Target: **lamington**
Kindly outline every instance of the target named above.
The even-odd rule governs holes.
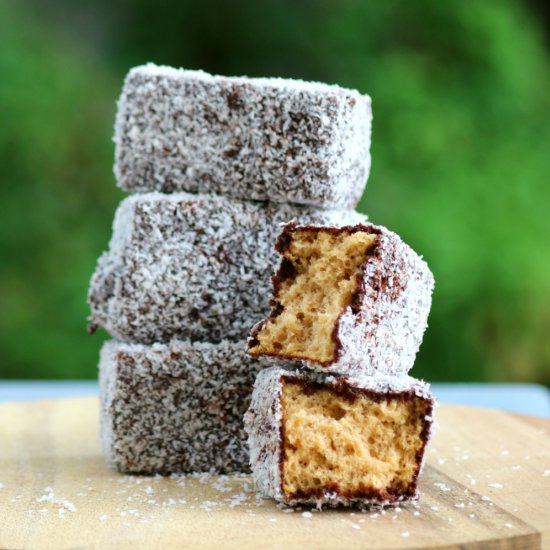
[[[346,210],[328,210],[294,205],[246,201],[211,195],[149,193],[130,196],[122,202],[116,214],[109,251],[101,256],[91,281],[88,299],[90,305],[92,327],[102,327],[118,340],[148,344],[176,339],[197,341],[246,340],[250,327],[268,313],[269,280],[277,254],[272,246],[283,222],[295,219],[303,222],[347,224],[366,220],[365,216]]]
[[[255,376],[267,363],[246,358],[246,342],[194,343],[176,341],[148,346],[110,341],[103,345],[100,356],[101,435],[103,453],[112,467],[122,472],[138,474],[163,474],[197,472],[227,473],[249,471],[248,452],[242,418],[249,404]]]
[[[350,375],[370,375],[377,372],[389,375],[403,374],[410,370],[427,324],[433,286],[433,277],[426,263],[394,233],[383,227],[365,224],[337,228],[333,227],[290,223],[285,226],[274,246],[282,257],[279,268],[273,279],[272,313],[252,329],[249,341],[249,354],[254,357],[271,356],[302,361],[307,366],[318,371]]]
[[[304,504],[338,506],[386,505],[416,499],[418,495],[417,482],[423,465],[424,453],[432,429],[434,401],[427,384],[407,376],[391,377],[380,375],[358,379],[352,382],[349,378],[286,370],[279,367],[273,367],[259,372],[253,391],[251,405],[244,417],[250,451],[250,462],[256,487],[261,494],[289,505]]]
[[[159,191],[170,192],[182,191],[220,194],[240,199],[307,204],[323,207],[354,208],[363,193],[370,169],[371,98],[356,91],[320,83],[286,79],[213,76],[204,72],[146,64],[132,69],[126,77],[118,107],[115,129],[115,172],[118,183],[124,190],[135,192]]]

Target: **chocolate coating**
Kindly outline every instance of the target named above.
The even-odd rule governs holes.
[[[247,358],[245,352],[245,342],[195,343],[173,341],[169,344],[148,346],[110,341],[103,345],[100,362],[101,431],[103,452],[111,466],[123,472],[147,474],[163,474],[197,472],[211,472],[224,473],[248,471],[248,452],[242,417],[248,406],[255,376],[268,363]]]
[[[362,196],[370,168],[371,99],[354,91],[326,84],[271,78],[220,77],[201,72],[148,64],[132,69],[127,76],[118,105],[115,133],[116,155],[115,172],[119,186],[128,191],[196,192],[220,194],[236,198],[333,207],[353,208]]]
[[[88,298],[92,323],[102,327],[118,340],[149,344],[174,339],[215,342],[246,339],[251,326],[268,314],[269,279],[277,256],[273,246],[281,224],[294,219],[303,223],[328,223],[340,225],[364,221],[366,217],[350,210],[326,210],[302,206],[237,200],[214,195],[148,193],[131,196],[123,200],[117,211],[109,251],[101,256],[91,281]]]

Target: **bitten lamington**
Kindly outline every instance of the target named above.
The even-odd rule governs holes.
[[[133,69],[127,75],[118,105],[115,134],[116,153],[115,172],[119,186],[128,191],[183,191],[221,194],[240,199],[309,204],[324,207],[354,207],[362,195],[370,169],[371,101],[368,96],[333,85],[284,79],[213,76],[203,72],[147,64]]]
[[[91,281],[88,299],[91,307],[91,324],[103,327],[118,340],[149,344],[173,339],[218,342],[224,339],[245,341],[252,326],[268,313],[269,280],[277,254],[272,246],[283,223],[293,219],[308,223],[333,223],[339,225],[359,222],[367,218],[355,212],[344,210],[325,210],[302,206],[242,201],[214,195],[170,194],[151,193],[131,196],[122,201],[116,214],[109,251],[101,256]]]
[[[397,377],[373,376],[353,384],[347,378],[289,372],[274,366],[259,373],[255,384],[250,407],[245,416],[245,427],[248,434],[251,466],[257,490],[263,495],[287,504],[344,505],[384,505],[418,498],[417,482],[423,463],[424,451],[432,429],[434,401],[427,384],[407,376]]]
[[[232,343],[226,341],[218,344],[178,342],[148,346],[111,341],[104,344],[100,360],[101,429],[103,451],[111,466],[123,472],[139,474],[205,472],[226,473],[248,471],[248,452],[242,418],[248,406],[256,373],[267,363],[246,358],[244,341]]]
[[[249,342],[249,354],[253,356],[271,356],[304,361],[306,365],[317,370],[356,376],[380,373],[391,375],[404,374],[410,370],[427,324],[433,286],[433,277],[426,263],[394,233],[381,226],[360,225],[337,228],[323,226],[287,224],[274,245],[283,258],[278,271],[273,278],[272,312],[268,318],[254,327]]]

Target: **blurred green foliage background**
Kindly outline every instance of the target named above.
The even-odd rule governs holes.
[[[375,222],[389,226],[426,257],[437,279],[429,330],[417,361],[416,375],[436,380],[550,381],[550,59],[543,4],[506,0],[476,2],[424,0],[412,3],[394,0],[276,0],[194,1],[63,0],[1,0],[0,17],[0,376],[8,378],[94,378],[102,336],[86,334],[86,290],[97,257],[108,246],[114,209],[124,194],[116,188],[112,173],[113,149],[111,140],[115,106],[124,75],[131,66],[150,61],[224,74],[271,75],[318,80],[354,87],[372,96],[374,113],[372,174],[360,207]]]

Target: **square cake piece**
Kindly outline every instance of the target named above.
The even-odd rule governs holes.
[[[91,324],[102,327],[119,340],[149,344],[173,339],[214,342],[246,339],[253,324],[261,320],[268,312],[269,281],[277,255],[273,245],[282,224],[294,219],[303,223],[332,223],[338,225],[363,222],[366,217],[350,210],[329,210],[295,205],[242,201],[214,195],[148,193],[131,196],[123,200],[117,211],[109,251],[101,256],[90,284],[88,299],[91,309]]]
[[[127,191],[195,192],[220,194],[240,199],[307,204],[323,207],[354,207],[362,195],[370,168],[371,99],[357,92],[332,85],[286,79],[213,76],[203,72],[147,64],[133,69],[127,75],[118,105],[115,136],[116,152],[115,171],[119,185]]]
[[[251,405],[245,416],[245,424],[249,442],[251,466],[257,490],[263,495],[291,505],[302,503],[319,505],[384,505],[417,498],[417,480],[422,467],[425,448],[432,429],[434,401],[427,384],[407,376],[397,377],[375,376],[353,382],[347,378],[290,372],[274,366],[259,373],[254,388]]]
[[[306,366],[321,371],[357,376],[379,373],[394,375],[406,373],[412,366],[427,324],[433,286],[433,277],[426,263],[394,233],[381,226],[361,225],[336,228],[325,226],[287,224],[274,246],[282,256],[278,272],[273,278],[272,311],[268,318],[253,328],[249,342],[249,354],[253,356],[272,356],[303,361]]]
[[[101,433],[103,452],[111,466],[123,472],[141,474],[163,474],[197,472],[227,473],[249,471],[248,452],[242,418],[249,404],[255,375],[267,362],[248,359],[245,352],[245,342],[222,342],[218,344],[179,342],[149,346],[111,341],[104,344],[100,360]]]

